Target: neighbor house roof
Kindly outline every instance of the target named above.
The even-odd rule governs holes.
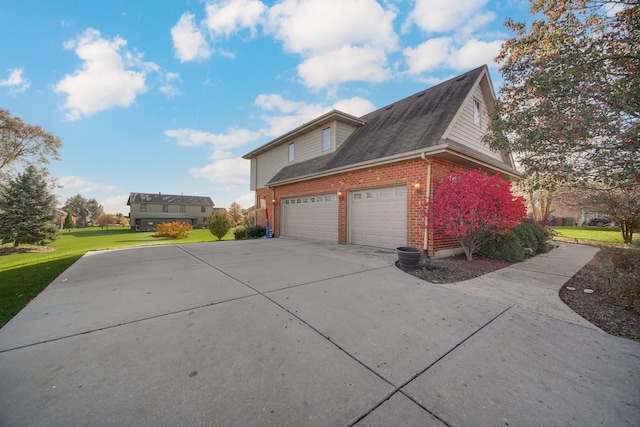
[[[130,193],[127,205],[131,205],[133,203],[145,203],[166,204],[210,206],[214,206],[213,200],[209,197],[201,196],[173,195],[157,193]]]
[[[362,117],[362,125],[355,130],[335,152],[319,157],[284,167],[271,179],[270,184],[276,184],[339,170],[355,165],[387,159],[392,160],[408,153],[418,154],[422,151],[431,151],[435,153],[454,152],[462,147],[466,153],[467,158],[481,160],[488,164],[497,162],[488,157],[448,140],[442,138],[476,84],[487,68],[483,66],[372,112]],[[509,172],[518,173],[506,164],[499,165]]]

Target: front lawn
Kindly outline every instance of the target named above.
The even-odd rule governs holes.
[[[208,242],[218,240],[207,230],[190,230],[188,238],[178,240],[152,237],[153,232],[135,232],[128,228],[111,227],[107,230],[95,227],[61,232],[57,240],[48,245],[47,249],[42,248],[38,251],[16,252],[12,251],[10,247],[0,247],[0,328],[4,325],[30,301],[60,274],[86,253],[93,250],[101,250],[137,246],[165,244],[177,244],[203,242]],[[231,230],[222,240],[234,240],[234,235]]]
[[[555,226],[549,228],[555,232],[554,240],[573,242],[577,241],[579,243],[599,245],[603,243],[612,246],[624,245],[620,229],[616,227],[565,227]],[[633,246],[636,247],[640,246],[640,230],[635,230],[633,238]]]

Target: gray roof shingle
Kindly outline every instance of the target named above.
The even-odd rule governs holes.
[[[440,144],[441,138],[485,68],[483,66],[372,112],[362,117],[367,123],[356,129],[338,149],[333,153],[284,167],[271,179],[270,183],[276,183],[364,162],[427,148]]]
[[[130,194],[127,204],[136,203],[170,204],[208,206],[213,206],[215,205],[210,197],[202,196],[168,195],[170,194],[152,193],[130,193]]]

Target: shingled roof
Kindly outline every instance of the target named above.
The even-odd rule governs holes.
[[[168,195],[170,194],[152,193],[130,193],[127,205],[134,203],[146,203],[183,205],[214,206],[214,203],[210,197],[202,196]]]
[[[443,143],[442,137],[485,68],[483,66],[372,112],[362,117],[366,124],[356,129],[334,153],[287,166],[278,172],[271,180],[271,184],[295,179],[357,164],[429,148]]]

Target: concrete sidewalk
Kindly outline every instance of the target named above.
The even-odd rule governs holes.
[[[490,425],[599,425],[636,426],[640,415],[640,344],[580,325],[555,313],[543,313],[553,292],[526,291],[540,300],[528,307],[527,298],[500,297],[498,279],[504,286],[535,286],[535,273],[545,287],[557,289],[592,256],[577,245],[566,245],[531,263],[511,268],[475,284],[493,290],[472,296],[472,283],[452,284],[450,288],[423,282],[394,268],[395,253],[368,248],[279,239],[263,240],[136,248],[88,254],[69,268],[0,331],[0,425],[22,426],[113,425],[350,425],[367,426],[400,425],[467,426]],[[516,269],[522,267],[522,283],[518,280]]]

